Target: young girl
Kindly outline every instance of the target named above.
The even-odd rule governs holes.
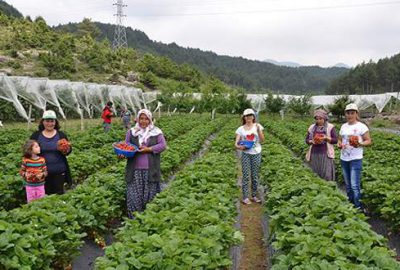
[[[262,201],[256,197],[258,185],[258,176],[261,160],[261,146],[260,142],[264,140],[263,128],[260,124],[256,123],[256,117],[255,112],[251,109],[246,109],[243,114],[242,119],[242,126],[236,130],[236,136],[235,147],[239,150],[243,151],[241,156],[242,170],[243,175],[242,182],[243,204],[252,204],[248,197],[249,193],[248,185],[251,176],[252,192],[252,201],[258,203]],[[254,141],[254,146],[248,149],[238,143],[245,140],[248,141]]]
[[[33,140],[28,140],[23,147],[23,158],[20,173],[20,175],[24,178],[26,190],[27,200],[28,203],[33,200],[39,199],[45,196],[45,188],[44,186],[45,182],[45,178],[47,175],[47,169],[46,164],[44,158],[39,156],[41,150],[39,145],[37,141]]]

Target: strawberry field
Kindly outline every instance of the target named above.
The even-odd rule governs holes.
[[[0,164],[3,169],[0,173],[0,269],[66,269],[79,256],[85,239],[93,239],[107,232],[114,221],[123,221],[114,232],[113,243],[104,247],[104,255],[97,258],[93,264],[96,269],[230,269],[232,265],[232,247],[241,245],[245,228],[238,229],[234,226],[238,218],[237,202],[240,198],[240,189],[237,184],[240,171],[233,147],[236,128],[241,124],[238,116],[219,116],[214,120],[210,120],[208,115],[180,115],[158,119],[157,124],[166,136],[168,148],[162,155],[161,169],[166,188],[133,220],[126,219],[124,170],[126,162],[118,160],[113,152],[111,144],[124,139],[125,131],[116,127],[109,134],[104,134],[101,127],[94,127],[84,131],[67,132],[74,150],[68,158],[75,184],[63,195],[52,195],[26,205],[22,181],[18,175],[21,156],[20,145],[32,133],[24,130],[0,130],[1,149]],[[367,218],[355,210],[335,184],[324,181],[311,172],[302,162],[307,148],[303,140],[309,123],[305,121],[285,122],[262,118],[261,124],[265,127],[266,140],[263,146],[263,157],[260,179],[265,191],[264,216],[269,222],[263,248],[268,255],[268,267],[275,269],[400,269],[400,265],[395,259],[395,253],[387,247],[387,240],[373,231],[367,222]],[[373,211],[392,224],[394,233],[400,230],[399,155],[399,137],[373,131],[374,146],[366,150],[363,180],[364,203]],[[213,135],[204,154],[195,156]],[[192,158],[192,164],[185,163]]]

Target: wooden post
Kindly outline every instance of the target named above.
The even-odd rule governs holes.
[[[27,129],[29,130],[30,129],[31,121],[32,107],[32,105],[29,105],[28,118],[28,122]]]
[[[214,121],[215,117],[216,109],[214,108],[212,111],[212,118]]]
[[[83,112],[81,115],[81,131],[85,130],[84,129],[84,123]]]

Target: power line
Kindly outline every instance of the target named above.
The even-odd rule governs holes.
[[[259,10],[237,11],[218,12],[196,13],[187,13],[165,14],[138,14],[134,17],[169,17],[192,16],[202,16],[225,15],[244,14],[267,13],[290,12],[306,11],[327,10],[339,9],[352,8],[363,7],[380,6],[393,5],[400,4],[400,1],[388,1],[386,2],[367,3],[355,4],[348,4],[332,6],[316,7],[294,8],[275,9]]]

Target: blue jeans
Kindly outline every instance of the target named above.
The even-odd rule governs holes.
[[[107,123],[103,122],[103,128],[105,133],[108,133],[109,132],[111,128],[111,124],[109,123]]]
[[[362,206],[360,201],[361,195],[361,181],[362,163],[362,159],[357,160],[345,161],[341,160],[342,171],[346,187],[346,190],[349,201],[353,203],[356,208],[361,208]]]

